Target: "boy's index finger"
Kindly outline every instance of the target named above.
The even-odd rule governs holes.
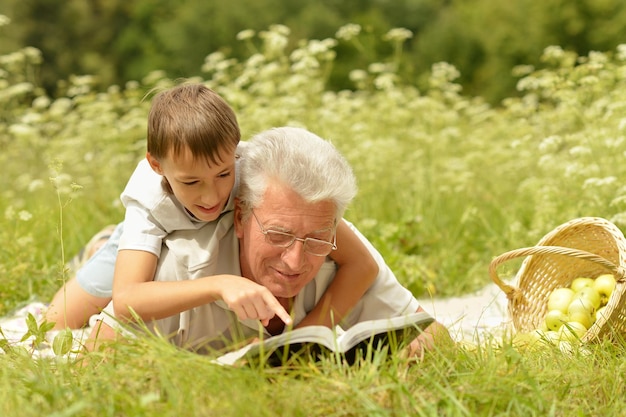
[[[290,315],[278,301],[273,296],[266,301],[269,309],[274,312],[274,314],[278,316],[286,325],[291,325],[293,321]]]
[[[287,312],[281,305],[280,307],[280,311],[276,311],[276,315],[278,315],[281,320],[288,326],[292,325],[293,322],[291,317]]]

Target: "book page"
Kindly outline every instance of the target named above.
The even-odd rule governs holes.
[[[271,337],[262,341],[253,343],[233,352],[228,353],[218,358],[213,362],[224,365],[231,365],[244,357],[258,356],[262,352],[270,354],[283,346],[291,345],[297,347],[318,345],[319,348],[323,347],[331,351],[345,353],[363,341],[374,340],[374,336],[383,334],[402,329],[415,328],[415,332],[409,332],[416,335],[419,329],[423,329],[433,322],[434,318],[427,313],[421,312],[385,319],[373,320],[361,322],[344,331],[339,327],[333,330],[324,326],[309,326],[289,331],[279,335]],[[385,340],[385,337],[378,337],[377,340]],[[298,349],[286,349],[289,351]]]
[[[434,318],[427,313],[423,312],[413,313],[403,316],[394,317],[387,319],[374,320],[362,322],[356,324],[344,332],[338,339],[342,351],[346,351],[358,343],[380,333],[385,333],[391,331],[413,326],[423,329],[433,322]]]

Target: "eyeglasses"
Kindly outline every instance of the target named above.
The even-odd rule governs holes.
[[[312,238],[299,238],[292,234],[270,229],[265,229],[253,210],[252,212],[260,230],[265,235],[265,241],[271,245],[283,248],[289,248],[295,241],[299,241],[303,242],[303,248],[306,253],[316,256],[327,256],[332,251],[337,249],[336,240],[336,234],[333,238],[333,242]]]

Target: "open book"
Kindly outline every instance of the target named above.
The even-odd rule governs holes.
[[[368,350],[376,349],[383,345],[390,344],[399,344],[403,341],[408,342],[414,338],[435,319],[426,312],[420,312],[396,317],[360,322],[344,331],[338,327],[334,330],[324,326],[310,326],[296,329],[256,342],[249,344],[238,350],[224,354],[216,359],[216,363],[224,365],[233,365],[239,362],[262,360],[271,365],[276,366],[284,364],[295,356],[302,357],[312,357],[316,359],[323,355],[334,352],[342,355],[348,363],[353,363],[359,354],[367,354]]]

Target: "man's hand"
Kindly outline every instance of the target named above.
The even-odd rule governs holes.
[[[421,360],[424,358],[425,351],[434,349],[435,345],[434,338],[433,334],[423,331],[419,336],[412,340],[409,346],[409,357],[415,357]]]
[[[436,321],[431,324],[418,336],[410,343],[408,347],[409,357],[415,357],[422,360],[426,351],[434,350],[436,347],[440,347],[446,345],[451,345],[454,343],[446,327],[442,324]],[[425,311],[420,307],[417,311]]]
[[[288,326],[292,324],[292,320],[289,314],[285,309],[268,289],[245,278],[234,276],[228,276],[228,283],[222,287],[221,297],[231,310],[235,312],[240,320],[249,319],[257,319],[261,321],[264,326],[268,325],[271,318],[276,315]]]

